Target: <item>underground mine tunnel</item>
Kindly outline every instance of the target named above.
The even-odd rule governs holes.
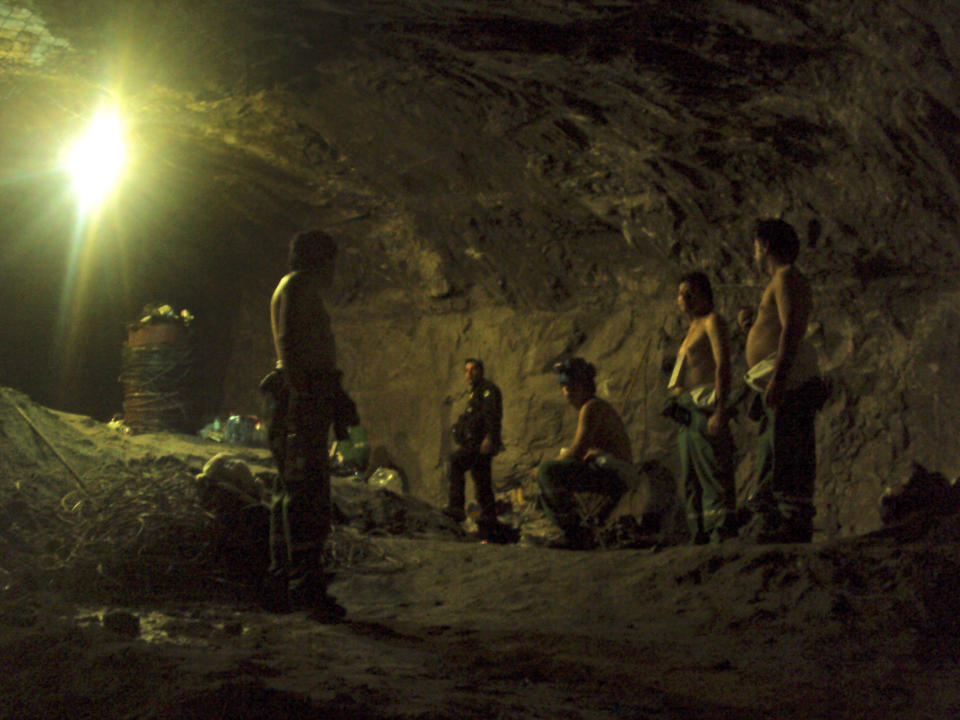
[[[206,717],[957,717],[956,478],[960,476],[957,264],[960,180],[960,6],[951,2],[618,2],[389,0],[382,2],[72,2],[0,0],[0,301],[5,310],[0,332],[0,627],[5,668],[0,717]],[[743,386],[747,333],[735,322],[740,307],[757,307],[767,281],[754,264],[754,227],[759,218],[781,218],[798,231],[800,268],[813,293],[804,341],[830,391],[816,417],[813,543],[688,545],[675,423],[661,414],[687,323],[677,306],[677,281],[690,270],[706,272],[729,330],[733,398]],[[265,415],[259,383],[275,362],[268,307],[295,232],[313,227],[337,238],[337,269],[326,299],[344,388],[355,401],[372,454],[363,482],[333,488],[339,514],[327,559],[348,621],[330,626],[258,610],[246,576],[211,560],[211,514],[195,493],[205,463],[222,451],[243,463],[254,488],[276,471],[268,449],[201,438],[211,423]],[[575,355],[596,365],[596,391],[620,416],[646,487],[610,517],[607,546],[586,552],[553,551],[537,541],[550,527],[537,500],[536,468],[572,439],[576,417],[559,388],[553,365]],[[444,516],[452,425],[465,404],[464,359],[478,357],[503,396],[503,448],[491,465],[498,506],[520,543],[486,543]],[[732,425],[738,508],[757,490],[753,456],[758,431],[743,401]],[[628,548],[612,531],[617,517],[645,515],[654,483],[667,491],[656,536]],[[136,360],[155,344],[163,347],[164,411],[140,402],[156,378]],[[235,547],[245,570],[261,568],[267,555],[256,545]],[[366,478],[381,467],[396,472],[403,484],[379,491]],[[891,517],[884,493],[905,497],[903,514]]]

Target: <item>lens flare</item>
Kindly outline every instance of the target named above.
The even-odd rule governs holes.
[[[87,211],[94,209],[102,203],[121,176],[126,156],[123,128],[118,114],[112,110],[104,110],[97,114],[86,131],[76,142],[67,154],[66,165],[71,177],[74,190],[81,208]]]

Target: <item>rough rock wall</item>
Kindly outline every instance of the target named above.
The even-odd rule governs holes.
[[[957,379],[949,359],[953,306],[958,248],[958,86],[955,6],[927,4],[794,3],[770,7],[736,2],[674,6],[646,2],[627,10],[587,2],[561,10],[549,3],[497,17],[494,12],[430,15],[429,7],[394,9],[405,21],[379,25],[371,46],[377,50],[327,73],[323,86],[297,81],[298,120],[377,188],[378,209],[345,231],[354,255],[338,284],[344,366],[374,435],[412,475],[414,491],[436,502],[443,498],[441,460],[448,448],[442,433],[458,411],[444,400],[463,391],[460,362],[467,354],[483,355],[505,394],[509,449],[497,462],[500,475],[518,474],[556,450],[572,431],[572,412],[564,406],[545,368],[561,352],[576,350],[601,366],[601,390],[626,413],[638,454],[674,463],[671,428],[657,417],[664,384],[660,366],[679,344],[683,326],[674,309],[672,282],[682,268],[702,267],[712,275],[724,313],[732,319],[739,304],[756,305],[761,281],[750,270],[749,227],[756,216],[782,216],[797,226],[803,241],[800,264],[813,281],[818,303],[810,338],[836,391],[818,420],[820,523],[834,514],[844,533],[877,528],[877,500],[885,485],[903,482],[914,459],[956,477],[959,451],[948,418],[956,415]],[[752,426],[737,431],[743,462],[737,476],[748,493]],[[270,114],[275,99],[268,91],[259,107]]]
[[[486,360],[489,376],[503,389],[506,451],[495,460],[494,473],[500,486],[516,485],[541,459],[552,457],[573,434],[576,413],[564,402],[549,367],[555,359],[571,351],[587,357],[599,367],[598,391],[621,411],[628,426],[637,460],[659,460],[676,474],[675,427],[658,414],[666,399],[664,367],[678,348],[685,328],[675,309],[672,283],[651,284],[647,295],[624,295],[606,307],[585,307],[562,312],[520,312],[504,307],[485,307],[467,314],[433,314],[405,320],[336,317],[342,361],[373,443],[410,475],[412,492],[434,503],[444,503],[444,458],[451,449],[449,427],[463,406],[462,359],[476,354]],[[879,499],[884,488],[905,482],[913,461],[941,469],[950,477],[960,476],[960,454],[954,425],[960,396],[960,373],[949,359],[955,346],[960,315],[956,290],[934,292],[896,317],[880,307],[880,295],[847,301],[864,307],[857,320],[835,310],[840,298],[821,291],[808,340],[817,348],[821,370],[834,386],[833,395],[818,418],[817,523],[822,530],[835,520],[842,534],[859,533],[879,528]],[[751,487],[753,424],[742,417],[734,426],[740,457],[738,487],[741,500]],[[734,372],[743,371],[742,333],[734,333]],[[736,306],[722,302],[721,311],[731,317]]]
[[[960,371],[954,359],[960,322],[957,286],[925,291],[904,292],[901,281],[859,297],[839,297],[813,336],[822,343],[821,368],[835,379],[834,395],[818,419],[819,462],[818,483],[818,507],[834,506],[844,532],[865,532],[879,527],[879,497],[885,487],[900,485],[908,479],[913,461],[940,470],[950,479],[960,477],[960,445],[957,441],[956,423],[960,413]],[[913,281],[904,281],[908,290],[915,287]]]
[[[651,358],[660,353],[657,333],[648,334],[649,310],[626,301],[607,308],[582,308],[563,313],[521,312],[506,307],[485,307],[468,314],[427,315],[412,321],[337,318],[338,344],[350,391],[355,395],[375,448],[382,445],[392,459],[411,475],[412,491],[436,502],[444,501],[443,464],[451,449],[450,427],[464,407],[467,387],[463,374],[463,359],[481,356],[487,367],[487,376],[501,387],[504,397],[504,439],[507,450],[494,461],[498,485],[514,484],[543,458],[553,457],[572,435],[577,414],[565,402],[550,368],[556,359],[573,351],[591,358],[598,366],[598,391],[619,409],[632,429],[637,454],[652,455],[663,443],[662,432],[647,427],[644,417],[656,417],[662,392],[658,391]]]
[[[439,490],[440,429],[455,409],[442,401],[461,389],[460,362],[465,354],[484,354],[507,396],[509,452],[498,462],[508,475],[559,445],[572,427],[544,366],[563,350],[578,350],[609,374],[611,399],[627,405],[633,437],[647,451],[673,457],[668,431],[635,406],[662,386],[659,365],[680,340],[671,284],[681,270],[697,266],[711,273],[725,313],[756,302],[760,281],[750,273],[749,230],[757,215],[783,216],[802,236],[801,264],[814,284],[818,304],[813,337],[836,391],[820,419],[820,506],[832,505],[847,532],[876,527],[876,500],[883,484],[900,482],[913,458],[954,477],[960,470],[953,431],[958,382],[952,361],[960,231],[960,10],[956,2],[818,0],[773,4],[730,0],[690,3],[535,0],[511,3],[413,1],[300,3],[174,2],[161,4],[99,3],[77,9],[39,0],[5,20],[0,60],[4,149],[26,180],[0,194],[0,237],[17,240],[4,259],[3,300],[46,296],[43,262],[23,248],[57,246],[44,219],[49,183],[36,180],[43,149],[96,90],[104,58],[129,57],[121,93],[153,172],[141,177],[142,198],[128,203],[121,241],[144,261],[124,285],[151,296],[128,300],[122,317],[107,317],[120,300],[104,300],[111,274],[90,278],[100,314],[100,329],[124,322],[141,302],[182,298],[211,329],[206,392],[210,412],[257,409],[256,382],[271,362],[264,307],[282,268],[282,247],[293,228],[313,224],[339,234],[343,249],[333,305],[347,373],[372,429],[415,479],[417,492],[435,500]],[[57,317],[54,306],[14,324],[18,358],[36,357]],[[34,383],[33,362],[19,362],[16,378]]]

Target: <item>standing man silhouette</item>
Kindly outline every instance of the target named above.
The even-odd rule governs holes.
[[[464,375],[469,388],[469,395],[465,411],[458,419],[454,426],[454,439],[459,446],[451,455],[449,461],[449,501],[443,512],[458,523],[465,521],[465,475],[467,471],[471,472],[476,496],[481,512],[479,525],[483,531],[484,526],[492,526],[496,524],[495,500],[492,487],[492,459],[502,448],[501,434],[502,420],[502,396],[498,387],[484,377],[484,366],[482,361],[476,358],[468,358],[464,363]]]

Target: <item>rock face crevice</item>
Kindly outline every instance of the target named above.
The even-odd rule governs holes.
[[[513,434],[499,471],[514,476],[560,445],[572,422],[545,370],[554,357],[575,351],[597,362],[642,454],[672,463],[672,438],[655,413],[664,382],[660,367],[680,341],[672,287],[680,271],[699,267],[711,274],[724,314],[757,302],[761,281],[750,266],[751,227],[757,216],[784,217],[802,237],[801,266],[813,281],[817,305],[811,336],[835,391],[819,420],[821,507],[829,503],[846,532],[877,527],[876,503],[883,486],[903,481],[913,459],[955,478],[960,472],[960,451],[950,429],[960,382],[950,361],[955,342],[960,193],[960,9],[954,3],[808,1],[770,5],[756,2],[638,3],[544,0],[510,3],[380,2],[99,4],[69,11],[58,2],[0,3],[0,148],[13,174],[0,188],[4,306],[24,309],[3,328],[2,378],[47,404],[106,418],[119,410],[119,328],[150,301],[186,306],[196,314],[202,348],[202,405],[206,414],[258,410],[256,382],[271,364],[265,309],[293,230],[317,225],[341,238],[340,267],[331,302],[347,378],[376,440],[406,467],[417,493],[432,500],[442,495],[440,464],[464,355],[483,355],[503,388]],[[117,101],[130,124],[139,161],[82,253],[72,248],[75,219],[50,162],[55,149],[104,96]],[[747,453],[751,429],[737,437]]]

